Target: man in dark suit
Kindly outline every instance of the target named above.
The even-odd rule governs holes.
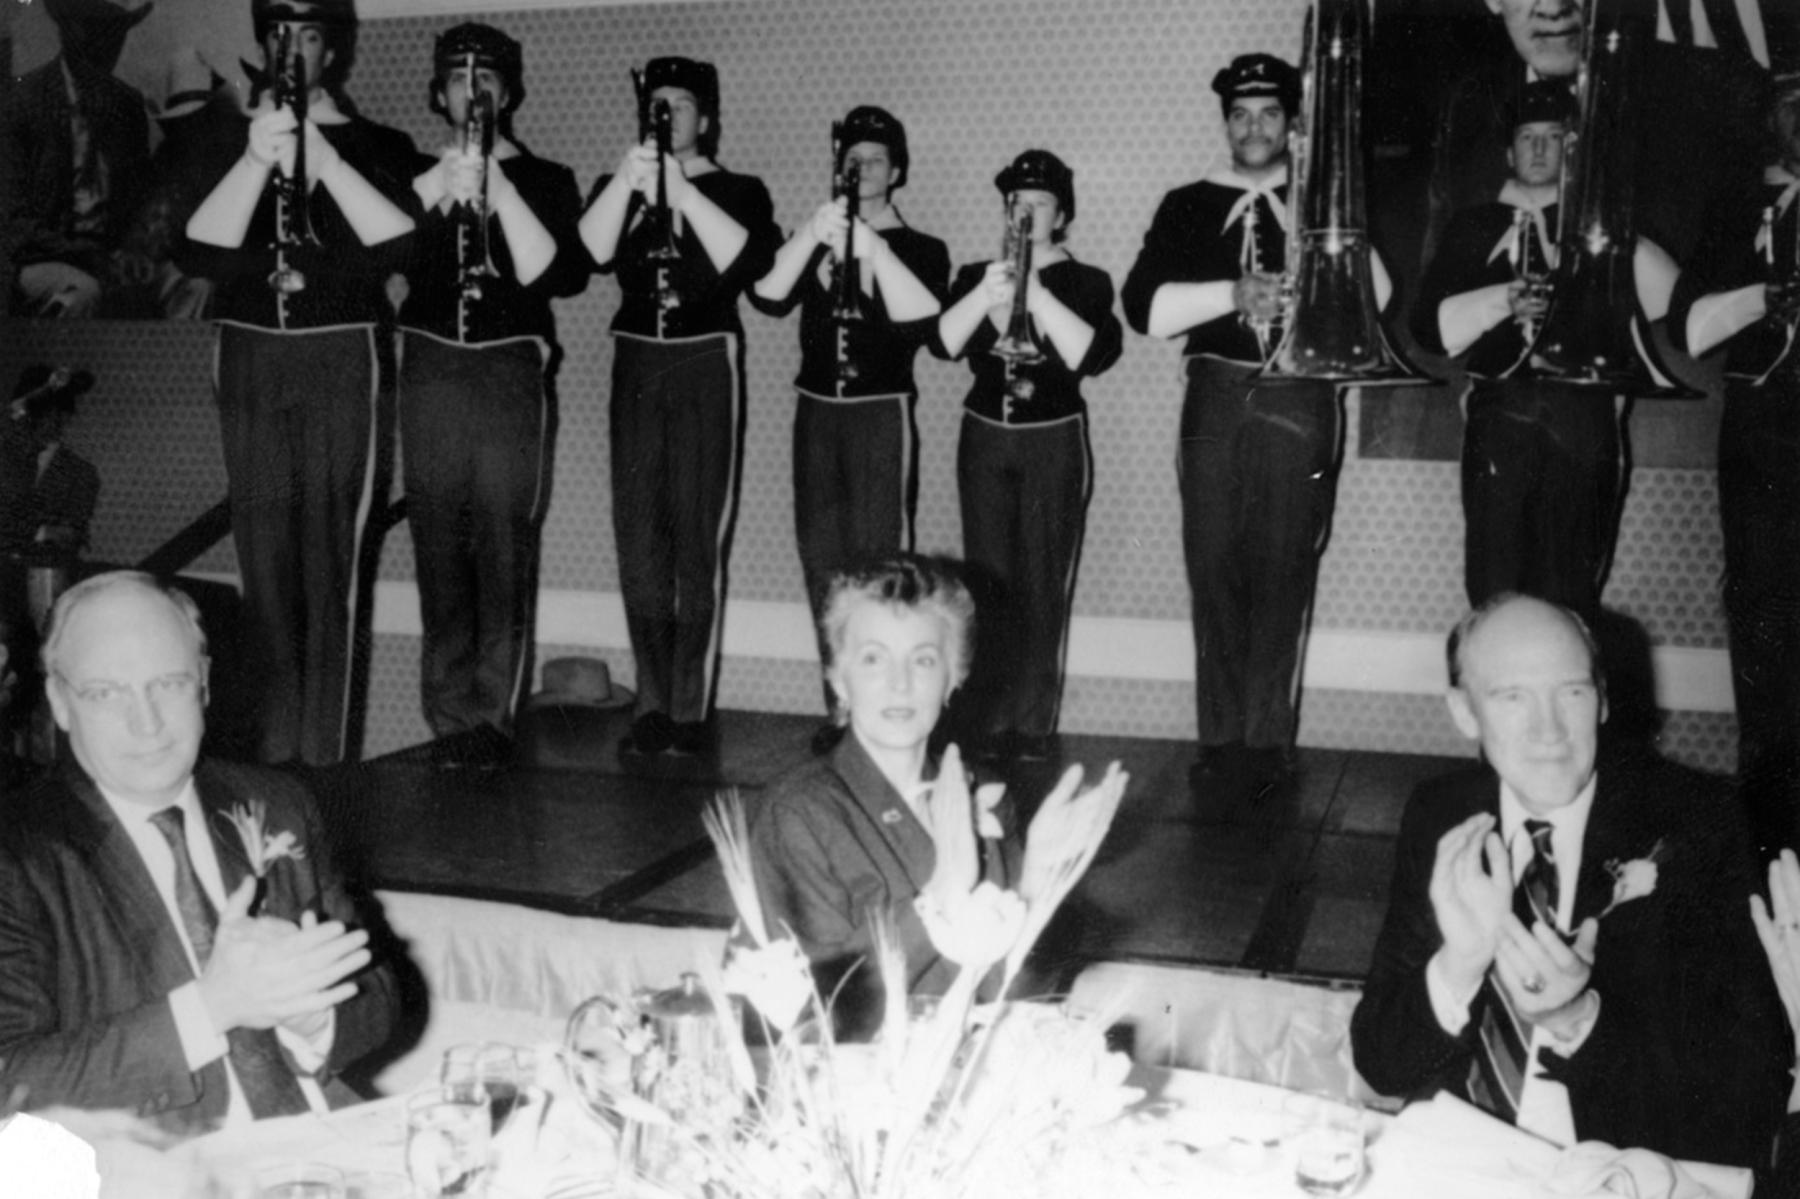
[[[120,5],[104,0],[46,0],[45,8],[57,26],[62,50],[58,58],[20,78],[0,118],[0,256],[14,316],[87,317],[96,315],[108,285],[146,270],[149,263],[132,261],[119,249],[122,235],[135,214],[149,173],[148,123],[142,94],[112,75],[128,33],[151,12],[151,6]]]
[[[131,1109],[182,1131],[354,1102],[338,1071],[385,1041],[397,1006],[394,979],[372,957],[304,789],[287,775],[217,762],[198,762],[207,676],[205,641],[193,602],[140,573],[116,572],[87,580],[63,594],[52,614],[43,652],[52,712],[68,737],[73,760],[0,809],[0,1058],[8,1082],[26,1084],[31,1104]]]
[[[1742,912],[1756,882],[1744,824],[1733,797],[1716,781],[1655,758],[1599,745],[1606,696],[1590,633],[1575,614],[1541,600],[1504,594],[1467,615],[1450,637],[1450,710],[1460,730],[1482,746],[1484,765],[1420,787],[1403,816],[1390,904],[1364,995],[1351,1022],[1356,1067],[1382,1093],[1413,1098],[1446,1088],[1559,1144],[1591,1139],[1743,1167],[1766,1162],[1786,1091],[1787,1041],[1769,973]]]

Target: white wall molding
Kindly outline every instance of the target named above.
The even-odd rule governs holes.
[[[1347,629],[1314,629],[1307,646],[1305,680],[1309,688],[1381,694],[1436,694],[1444,688],[1443,637],[1433,634]],[[1075,676],[1157,682],[1192,680],[1193,642],[1187,622],[1077,616],[1070,633],[1068,672]],[[732,600],[727,609],[724,648],[726,656],[812,662],[815,652],[810,615],[802,603]],[[542,644],[616,650],[630,648],[620,595],[551,589],[540,594],[538,640]],[[1727,712],[1732,710],[1728,655],[1724,651],[1666,646],[1653,650],[1659,706],[1670,711]],[[378,583],[374,621],[377,634],[420,636],[416,586],[410,582]]]

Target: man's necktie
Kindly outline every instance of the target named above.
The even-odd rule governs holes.
[[[1478,1105],[1509,1122],[1516,1121],[1530,1050],[1531,1028],[1515,1010],[1491,969],[1478,995],[1480,1044],[1470,1071],[1469,1093]],[[1547,821],[1527,820],[1524,825],[1533,850],[1513,892],[1513,912],[1528,929],[1539,920],[1555,927],[1558,898],[1558,873],[1551,839],[1553,828]]]
[[[310,1108],[272,1030],[237,1028],[227,1031],[231,1064],[254,1118],[301,1113]],[[203,969],[212,953],[218,921],[217,912],[198,880],[186,839],[184,813],[174,806],[153,813],[151,821],[168,844],[174,860],[177,908],[196,957]]]

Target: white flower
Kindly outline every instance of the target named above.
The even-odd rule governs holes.
[[[760,946],[733,945],[725,965],[726,991],[748,999],[773,1027],[784,1032],[792,1028],[814,992],[813,979],[807,958],[792,938],[780,938]]]
[[[252,872],[258,879],[263,878],[272,864],[283,858],[298,860],[305,859],[305,851],[294,832],[286,830],[271,834],[267,828],[267,806],[264,800],[253,798],[246,803],[236,805],[224,814],[227,822],[238,834]]]
[[[1613,880],[1613,890],[1610,902],[1600,915],[1605,915],[1621,904],[1651,895],[1657,886],[1659,862],[1665,855],[1665,843],[1659,839],[1646,857],[1622,862],[1616,859],[1607,861],[1605,865]]]
[[[931,941],[941,955],[967,969],[982,971],[1008,954],[1025,928],[1026,906],[1016,893],[1000,888],[990,881],[983,881],[965,896],[952,900],[950,904],[938,904],[922,894],[914,903]]]

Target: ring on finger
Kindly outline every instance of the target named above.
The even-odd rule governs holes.
[[[1541,994],[1546,988],[1547,982],[1543,975],[1533,975],[1522,982],[1522,988],[1528,993],[1534,995]]]

